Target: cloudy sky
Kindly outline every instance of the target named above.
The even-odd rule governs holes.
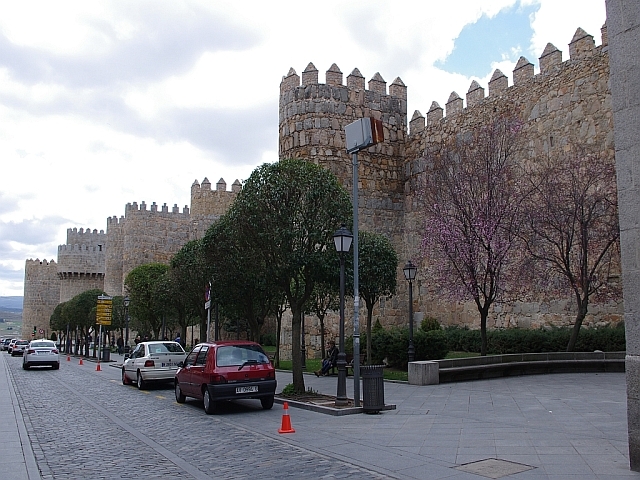
[[[367,81],[378,71],[389,85],[399,76],[408,87],[408,116],[418,109],[425,115],[434,99],[443,106],[454,89],[463,97],[474,78],[485,88],[495,68],[499,68],[511,79],[511,72],[521,54],[536,65],[547,42],[553,43],[568,59],[568,45],[577,27],[583,27],[600,44],[600,29],[605,21],[605,0],[506,0],[322,1],[116,1],[1,2],[0,15],[0,296],[22,295],[25,259],[54,259],[68,227],[106,229],[106,217],[123,215],[126,202],[189,205],[190,184],[207,176],[213,184],[223,177],[229,188],[235,179],[245,180],[257,165],[277,160],[279,82],[292,66],[299,75],[312,61],[324,82],[324,72],[335,62],[346,76],[357,66]]]

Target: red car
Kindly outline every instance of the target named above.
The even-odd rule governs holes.
[[[180,364],[174,380],[176,402],[184,403],[187,396],[203,400],[205,412],[210,415],[215,412],[217,403],[221,401],[240,399],[260,399],[263,409],[272,409],[276,387],[275,370],[268,357],[260,345],[249,341],[222,341],[218,342],[198,344]]]

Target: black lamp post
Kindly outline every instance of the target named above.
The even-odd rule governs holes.
[[[129,353],[129,320],[128,309],[130,301],[128,296],[125,296],[123,300],[125,320],[125,344],[124,353]]]
[[[412,283],[416,276],[417,271],[417,267],[409,260],[403,269],[404,276],[409,283],[409,335],[408,358],[408,362],[414,362],[415,352],[413,341],[413,310],[412,287]]]
[[[343,224],[334,234],[333,236],[336,249],[340,257],[340,313],[339,336],[339,353],[337,358],[338,376],[337,393],[335,405],[339,406],[348,404],[346,389],[346,357],[344,345],[345,341],[345,322],[344,318],[345,294],[345,254],[348,253],[351,247],[353,236],[349,230]]]

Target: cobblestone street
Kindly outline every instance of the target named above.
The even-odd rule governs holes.
[[[248,416],[266,430],[277,432],[282,413],[277,404],[272,411],[262,411],[259,402],[248,401],[225,405],[221,415],[209,416],[204,413],[201,403],[189,400],[185,405],[176,404],[171,386],[152,386],[144,392],[121,384],[119,370],[103,364],[102,371],[97,372],[95,363],[85,361],[84,367],[77,365],[78,359],[63,363],[59,371],[32,369],[24,372],[21,367],[22,359],[6,357],[37,463],[44,479],[103,479],[128,478],[138,473],[148,479],[269,478],[383,478],[388,477],[336,459],[330,455],[307,450],[275,437],[238,424],[234,420]]]

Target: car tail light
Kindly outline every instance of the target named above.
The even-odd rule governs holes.
[[[275,379],[275,371],[269,371],[267,374],[267,379]]]
[[[31,349],[30,348],[27,352],[27,354],[34,354],[35,352],[35,350]]]
[[[52,352],[54,354],[59,354],[59,351],[57,349],[53,349]]]
[[[145,367],[154,367],[155,365],[154,361],[152,360],[146,360],[144,366]]]
[[[227,382],[226,378],[222,375],[216,374],[212,375],[211,376],[211,383],[214,384],[222,384],[227,383]]]

